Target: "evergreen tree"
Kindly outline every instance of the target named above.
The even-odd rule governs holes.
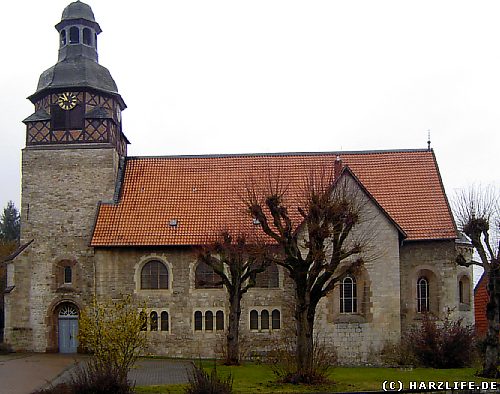
[[[4,242],[9,242],[13,241],[18,242],[20,237],[20,217],[19,212],[12,201],[9,201],[4,209],[2,216],[0,218],[0,239]]]

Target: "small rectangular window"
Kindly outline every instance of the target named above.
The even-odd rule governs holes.
[[[64,266],[64,284],[71,284],[72,282],[72,269],[70,266],[66,266],[65,268]]]

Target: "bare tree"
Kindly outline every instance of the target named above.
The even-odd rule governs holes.
[[[230,307],[229,316],[229,324],[226,339],[226,365],[239,365],[240,358],[239,343],[239,325],[241,314],[241,301],[243,296],[248,290],[256,285],[256,275],[265,271],[271,262],[266,255],[266,247],[252,243],[248,243],[246,235],[238,235],[235,239],[227,231],[223,231],[217,241],[212,245],[202,251],[198,256],[198,260],[209,265],[220,278],[227,290]]]
[[[477,187],[473,187],[458,193],[454,203],[454,209],[457,222],[461,231],[467,235],[479,257],[480,261],[468,261],[462,253],[457,256],[457,263],[464,266],[477,265],[484,269],[487,280],[487,286],[488,302],[486,308],[486,314],[488,325],[486,340],[486,349],[481,376],[492,378],[500,376],[498,369],[500,321],[500,241],[497,237],[500,229],[499,206],[498,192],[492,187],[485,188]]]
[[[366,209],[367,195],[362,192],[362,186],[351,171],[346,166],[340,175],[335,179],[334,173],[323,168],[306,176],[299,197],[296,190],[291,190],[285,185],[281,176],[271,177],[263,191],[259,191],[253,184],[248,186],[246,201],[248,211],[258,222],[265,234],[278,245],[279,255],[276,260],[288,273],[295,285],[295,305],[294,316],[296,324],[296,375],[289,378],[296,382],[310,382],[314,380],[313,361],[313,332],[316,308],[321,299],[329,294],[342,277],[358,269],[367,258],[362,252],[367,251],[370,235],[360,224],[370,222]],[[355,231],[359,228],[365,230]]]

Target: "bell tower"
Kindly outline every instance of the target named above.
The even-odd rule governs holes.
[[[34,104],[34,113],[24,120],[26,127],[26,144],[22,156],[21,242],[26,248],[8,266],[8,284],[10,292],[5,296],[5,310],[6,314],[5,337],[17,350],[76,352],[76,341],[63,343],[61,338],[74,337],[72,333],[61,337],[61,330],[68,330],[58,321],[64,311],[71,310],[74,316],[89,302],[96,287],[94,252],[89,245],[99,201],[112,201],[120,168],[124,165],[128,141],[122,130],[121,113],[126,106],[109,71],[98,63],[97,40],[101,30],[89,5],[76,0],[64,9],[61,20],[55,27],[58,33],[59,47],[57,63],[41,74],[36,90],[28,99]],[[70,330],[78,329],[74,321]]]
[[[114,147],[120,156],[125,156],[128,141],[122,131],[121,114],[126,106],[109,71],[98,63],[97,40],[101,30],[90,7],[79,1],[72,3],[64,9],[61,21],[55,26],[59,34],[59,50],[57,63],[41,74],[36,92],[28,98],[35,105],[35,112],[23,121],[27,125],[26,148],[60,145],[107,144]]]

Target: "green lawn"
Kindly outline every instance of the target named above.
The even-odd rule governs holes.
[[[476,369],[472,368],[437,370],[439,369],[417,368],[408,371],[395,368],[343,367],[333,368],[330,374],[331,384],[313,387],[302,385],[281,384],[275,383],[275,377],[269,367],[265,365],[257,365],[249,363],[239,367],[216,366],[218,371],[224,377],[231,371],[234,379],[233,389],[237,393],[307,393],[331,391],[369,391],[382,390],[382,381],[402,381],[406,389],[410,381],[424,382],[435,381],[446,381],[450,382],[461,381],[474,381],[479,382],[484,380],[475,376]],[[136,388],[137,393],[182,393],[185,385],[167,385],[163,386],[144,386]],[[212,368],[213,364],[203,362],[204,368]]]

